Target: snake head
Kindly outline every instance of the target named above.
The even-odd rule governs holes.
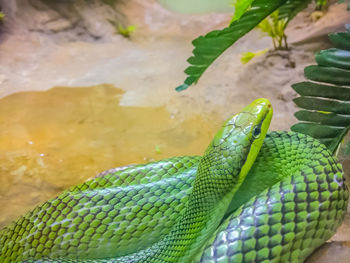
[[[205,153],[213,156],[211,158],[218,158],[225,161],[220,165],[231,170],[231,174],[237,175],[238,181],[242,181],[257,157],[269,127],[273,112],[271,104],[267,99],[261,98],[254,101],[249,105],[242,109],[242,111],[227,120],[221,129],[215,136],[212,142]]]
[[[236,115],[235,124],[238,130],[242,129],[242,133],[246,134],[247,138],[249,142],[247,147],[246,157],[243,165],[241,168],[240,177],[245,178],[254,162],[259,152],[264,140],[268,130],[272,117],[273,113],[273,109],[268,99],[261,98],[254,101],[249,105],[243,109],[240,113]]]

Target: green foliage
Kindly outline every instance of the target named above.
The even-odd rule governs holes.
[[[114,26],[116,30],[116,34],[119,34],[127,38],[129,38],[134,31],[136,30],[136,26],[135,25],[125,26],[120,23],[117,22],[109,19],[107,20]]]
[[[248,63],[250,60],[257,56],[259,56],[265,54],[268,50],[269,49],[264,49],[266,50],[262,50],[257,52],[245,52],[241,54],[241,63],[244,64]]]
[[[316,56],[317,65],[309,66],[305,68],[305,76],[310,80],[308,81],[295,84],[291,87],[301,96],[293,100],[298,106],[304,109],[294,113],[299,122],[291,127],[292,131],[300,132],[311,136],[318,139],[327,146],[334,154],[347,132],[350,126],[350,31],[332,34],[329,37],[335,48],[321,51]]]
[[[278,27],[278,34],[281,34],[281,30],[285,28],[290,20],[300,11],[306,7],[312,0],[236,0],[235,5],[235,14],[229,26],[221,30],[215,30],[204,36],[201,36],[192,42],[194,46],[193,54],[194,55],[187,60],[191,65],[184,71],[189,76],[185,79],[184,83],[176,88],[177,91],[181,91],[186,89],[191,85],[197,83],[199,79],[205,71],[222,53],[239,39],[258,25],[262,21],[276,10],[279,9],[279,16],[277,21],[281,21],[275,25]],[[268,31],[266,22],[261,26]],[[283,31],[282,41],[287,41]],[[277,40],[276,47],[280,46],[280,40]]]
[[[323,10],[327,9],[328,5],[328,0],[316,0],[316,10]]]
[[[0,21],[2,21],[4,19],[5,15],[3,12],[0,12]]]
[[[116,33],[121,35],[127,38],[129,38],[134,31],[136,30],[136,26],[134,25],[132,25],[125,27],[121,24],[118,24],[116,27]]]
[[[235,12],[230,23],[231,24],[235,21],[239,19],[249,8],[250,10],[251,5],[254,0],[235,0],[233,4],[235,8]]]
[[[284,5],[282,5],[279,9],[279,19],[287,19],[287,24],[301,11],[307,7],[312,1],[313,0],[287,0]]]
[[[220,30],[215,30],[204,36],[200,36],[191,43],[194,45],[193,56],[187,60],[191,65],[184,71],[188,76],[182,85],[178,86],[175,90],[180,91],[187,89],[191,85],[197,82],[205,71],[222,53],[239,39],[258,25],[266,17],[287,1],[288,0],[254,0],[251,5],[250,9],[244,13],[241,17],[230,24],[230,26]]]
[[[176,88],[177,91],[181,91],[186,89],[193,84],[197,83],[201,76],[206,70],[223,52],[256,26],[264,19],[278,9],[279,10],[278,19],[282,21],[277,25],[279,36],[288,24],[296,15],[310,4],[313,0],[235,0],[235,13],[229,26],[221,30],[215,30],[205,35],[199,37],[192,42],[194,46],[193,54],[194,55],[187,60],[191,65],[184,71],[188,75],[183,84]],[[280,36],[279,39],[275,41],[276,47],[282,47]],[[282,42],[285,41],[285,48],[286,46],[286,38],[283,31]],[[268,31],[267,24],[263,22],[262,27]],[[350,0],[339,0],[339,2],[348,1],[350,6]],[[323,0],[316,0],[320,5]]]
[[[287,38],[285,34],[285,29],[289,20],[286,18],[279,18],[279,11],[277,10],[259,24],[258,27],[261,31],[272,38],[273,45],[275,49],[288,49],[287,40]]]

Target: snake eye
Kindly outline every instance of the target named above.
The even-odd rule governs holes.
[[[260,126],[256,126],[253,131],[253,136],[254,138],[258,138],[260,136],[261,130]]]

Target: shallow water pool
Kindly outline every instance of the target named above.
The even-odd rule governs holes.
[[[119,102],[123,95],[123,91],[111,85],[105,84],[91,87],[57,87],[47,91],[35,92],[22,92],[0,99],[0,228],[40,203],[56,195],[68,187],[82,182],[107,169],[134,163],[142,163],[174,156],[185,155],[199,155],[205,150],[215,132],[222,123],[222,119],[214,116],[203,116],[195,115],[184,117],[181,121],[170,114],[165,107],[140,107],[120,106]]]

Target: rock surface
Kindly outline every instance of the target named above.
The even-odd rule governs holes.
[[[71,41],[76,40],[91,41],[109,36],[113,34],[113,27],[110,23],[106,23],[107,19],[115,21],[123,22],[123,15],[118,11],[118,7],[121,3],[121,0],[109,1],[112,3],[107,5],[104,1],[94,0],[88,1],[84,0],[70,1],[34,0],[14,0],[12,1],[2,1],[1,5],[4,13],[6,14],[6,31],[8,31],[25,34],[37,32],[48,35],[54,40],[64,40]]]

